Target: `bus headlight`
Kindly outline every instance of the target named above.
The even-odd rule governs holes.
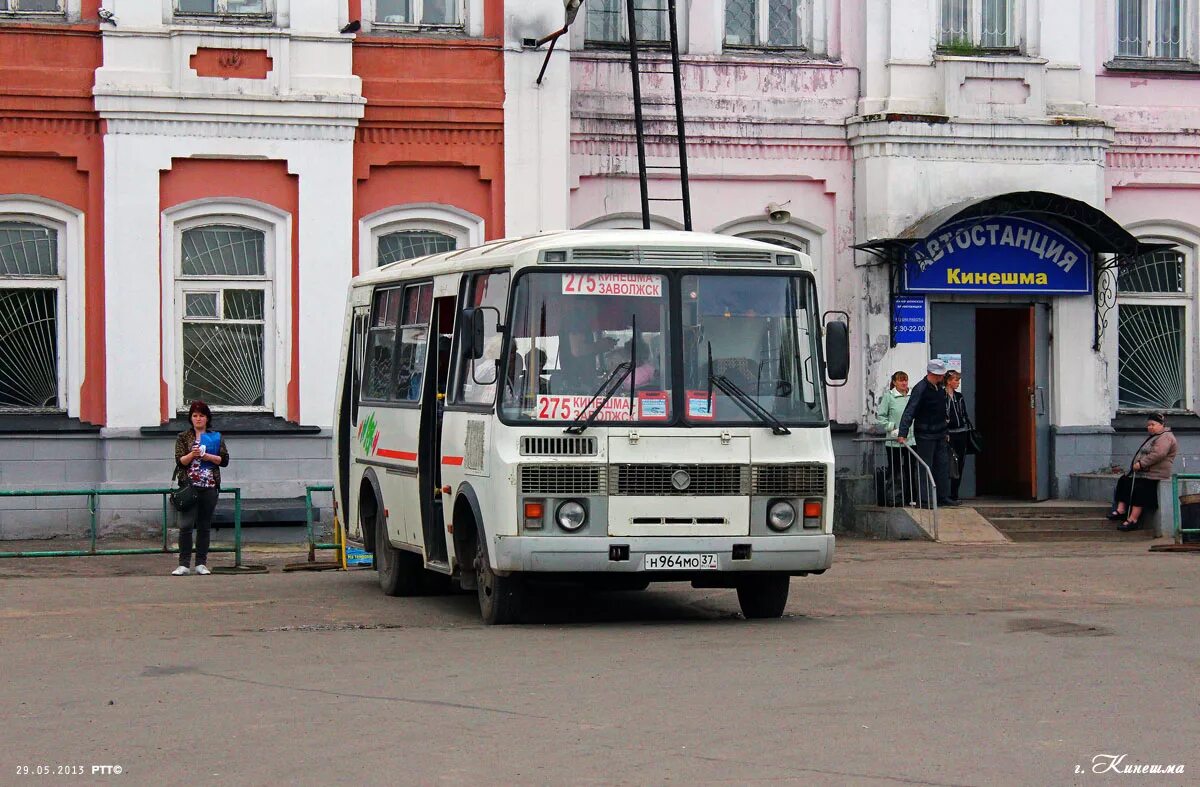
[[[587,515],[586,509],[579,501],[569,500],[560,504],[556,510],[556,521],[561,528],[569,532],[577,531],[586,523]]]
[[[779,500],[772,503],[769,507],[767,521],[770,528],[778,532],[784,531],[788,529],[795,523],[796,517],[796,511],[794,506],[789,502],[785,500]]]

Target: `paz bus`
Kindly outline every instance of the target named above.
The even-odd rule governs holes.
[[[392,263],[357,276],[349,288],[337,391],[335,430],[335,503],[350,541],[372,552],[382,591],[396,597],[459,588],[476,591],[483,620],[489,624],[515,622],[531,593],[550,582],[570,581],[602,588],[641,589],[656,581],[690,581],[694,587],[734,589],[746,618],[779,617],[787,601],[791,577],[823,573],[833,560],[833,456],[825,389],[849,374],[848,322],[819,312],[812,260],[800,251],[741,238],[685,232],[614,230],[547,233]]]

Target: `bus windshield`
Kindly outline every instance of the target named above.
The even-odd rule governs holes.
[[[666,275],[583,271],[579,272],[538,272],[521,276],[514,296],[506,383],[502,399],[502,413],[511,420],[572,421],[591,412],[604,396],[594,396],[607,383],[623,380],[597,417],[598,421],[658,421],[671,419],[669,297]]]
[[[764,421],[752,411],[758,407],[784,424],[824,422],[824,412],[816,340],[819,335],[814,284],[808,277],[770,275],[706,274],[681,277],[684,386],[686,393],[685,417],[689,422],[752,423]]]
[[[809,275],[697,273],[553,272],[540,271],[520,276],[514,294],[501,414],[509,422],[571,422],[596,413],[595,422],[722,424],[819,424],[826,420],[816,343],[819,332],[814,283]],[[672,336],[672,288],[678,286],[682,336]],[[682,349],[682,378],[676,380],[671,348]]]

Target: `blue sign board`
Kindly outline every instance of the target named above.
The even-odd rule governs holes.
[[[896,344],[913,343],[924,343],[926,339],[926,299],[922,296],[896,296],[893,305],[893,323],[895,340]]]
[[[904,290],[911,293],[945,292],[954,293],[1089,294],[1092,290],[1092,264],[1090,252],[1071,237],[1052,227],[1023,218],[999,216],[995,217],[976,217],[944,225],[932,234],[909,248],[904,261]]]

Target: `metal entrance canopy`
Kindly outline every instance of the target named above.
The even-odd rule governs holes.
[[[874,256],[875,261],[867,265],[888,265],[890,281],[889,318],[892,347],[896,344],[894,313],[895,297],[900,294],[904,260],[911,248],[935,235],[943,225],[979,218],[981,223],[995,216],[1013,216],[1034,220],[1058,229],[1074,238],[1093,255],[1095,318],[1093,350],[1099,351],[1109,314],[1116,303],[1116,273],[1119,268],[1132,264],[1142,255],[1174,248],[1171,243],[1148,243],[1139,240],[1104,212],[1080,200],[1045,192],[1026,191],[979,198],[954,204],[926,216],[895,237],[871,240],[851,247]]]

